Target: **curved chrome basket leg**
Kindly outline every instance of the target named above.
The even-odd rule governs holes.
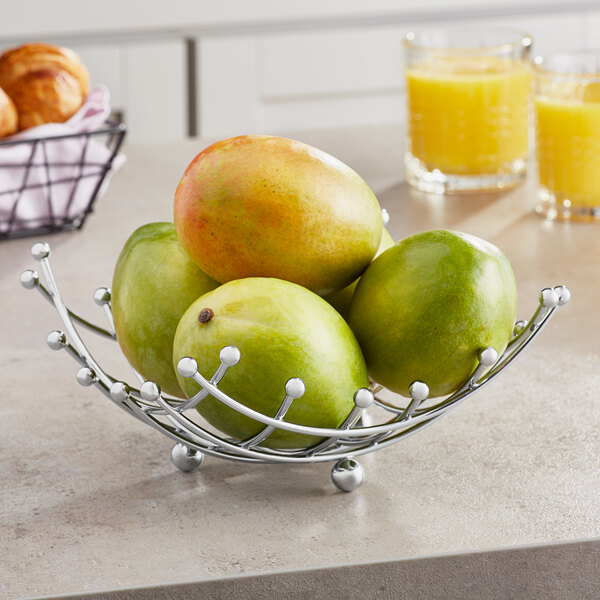
[[[331,473],[331,478],[335,486],[342,492],[351,492],[360,487],[364,480],[365,476],[364,469],[360,463],[351,457],[338,460],[332,468]]]
[[[204,456],[202,452],[190,448],[180,443],[176,443],[173,447],[170,454],[172,463],[179,469],[184,472],[190,472],[198,468],[202,464]]]

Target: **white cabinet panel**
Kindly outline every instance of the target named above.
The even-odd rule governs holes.
[[[390,94],[362,96],[351,96],[344,98],[333,98],[302,100],[293,102],[277,103],[263,107],[263,132],[276,134],[276,133],[299,130],[340,128],[344,127],[367,126],[399,123],[404,119],[405,105],[405,97],[402,91]]]
[[[127,140],[131,143],[145,143],[177,141],[183,139],[187,132],[187,93],[185,44],[183,40],[154,40],[106,45],[66,44],[76,51],[89,69],[92,84],[102,83],[108,87],[111,93],[111,110],[121,112],[128,129]]]
[[[256,41],[255,36],[235,36],[237,37],[209,38],[198,41],[197,48],[198,82],[198,105],[197,110],[199,130],[199,135],[210,137],[216,136],[233,135],[259,132],[262,127],[257,86]]]
[[[476,22],[496,26],[504,26],[517,29],[530,34],[534,41],[532,51],[533,56],[576,49],[585,47],[586,29],[586,13],[561,13],[548,15],[532,14]]]
[[[589,13],[586,17],[586,33],[585,37],[586,43],[586,47],[590,49],[596,49],[600,48],[600,10]]]
[[[90,73],[91,86],[101,84],[105,86],[110,90],[111,98],[111,108],[114,110],[123,111],[125,106],[125,96],[122,83],[123,59],[123,53],[120,45],[116,44],[112,45],[69,45],[78,54]]]
[[[343,31],[331,30],[313,32],[287,33],[264,36],[258,40],[258,59],[260,67],[260,93],[265,100],[307,97],[320,97],[328,95],[374,93],[399,90],[403,85],[402,38],[405,29],[396,27],[368,27]]]
[[[178,141],[185,137],[187,130],[187,95],[185,43],[179,39],[143,41],[108,45],[66,44],[77,52],[88,68],[92,84],[102,83],[108,87],[111,93],[111,110],[121,112],[128,129],[127,141],[131,143],[145,143]]]
[[[183,40],[152,41],[131,43],[126,45],[123,77],[126,102],[124,115],[128,130],[128,142],[147,143],[177,141],[184,139],[187,132],[187,101],[186,60],[185,44]]]
[[[260,36],[241,36],[203,39],[199,42],[198,57],[199,99],[198,116],[201,134],[209,137],[261,132],[277,133],[286,130],[350,126],[354,124],[371,124],[398,121],[401,103],[402,73],[400,29],[384,27],[363,30],[339,30],[290,34],[264,34]]]

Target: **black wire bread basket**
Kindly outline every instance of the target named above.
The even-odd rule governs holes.
[[[126,134],[125,124],[109,120],[96,130],[44,137],[0,140],[0,240],[44,234],[81,228],[103,188]],[[105,160],[98,160],[90,150],[91,145],[98,143],[106,147]]]

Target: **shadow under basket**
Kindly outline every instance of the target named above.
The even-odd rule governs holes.
[[[82,227],[105,183],[125,136],[126,128],[124,124],[109,120],[100,128],[93,131],[18,140],[0,140],[0,241],[15,238],[78,229]],[[90,152],[90,145],[101,144],[107,149],[104,160],[100,161],[94,157],[98,152]]]

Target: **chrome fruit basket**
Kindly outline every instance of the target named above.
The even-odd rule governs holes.
[[[178,371],[184,377],[193,378],[201,387],[201,391],[188,400],[166,396],[153,381],[146,381],[136,372],[138,385],[131,385],[106,373],[87,348],[78,331],[80,326],[106,338],[116,339],[110,304],[110,291],[106,288],[96,289],[94,300],[103,310],[108,322],[108,329],[89,323],[68,309],[61,297],[49,264],[50,246],[41,242],[32,246],[32,255],[40,264],[45,286],[35,270],[24,271],[19,279],[26,289],[36,289],[54,305],[64,326],[64,331],[52,331],[47,337],[47,345],[54,350],[65,349],[81,366],[77,372],[77,380],[83,386],[95,386],[118,406],[136,418],[158,430],[175,442],[171,454],[172,462],[182,471],[191,471],[200,465],[205,454],[231,460],[258,463],[301,463],[334,462],[331,472],[332,481],[339,490],[349,492],[359,487],[364,479],[364,471],[356,457],[387,447],[431,424],[497,377],[539,334],[557,309],[569,302],[570,292],[564,285],[545,289],[540,292],[539,305],[530,319],[516,322],[511,342],[500,357],[493,347],[481,348],[477,369],[455,393],[434,403],[427,401],[429,391],[425,382],[415,381],[410,388],[410,397],[405,406],[392,405],[381,397],[382,387],[374,383],[370,387],[357,390],[354,397],[354,407],[338,429],[304,426],[286,421],[285,416],[292,403],[304,394],[304,384],[300,378],[290,378],[282,391],[282,402],[276,414],[272,417],[253,411],[218,389],[219,382],[244,358],[235,346],[227,346],[220,351],[220,367],[208,377],[200,372],[196,360],[184,356],[178,363]],[[263,424],[263,428],[257,435],[244,440],[228,438],[210,431],[196,419],[198,412],[193,408],[210,395],[237,411]],[[323,439],[309,448],[290,450],[268,448],[261,444],[276,429],[316,436]],[[373,420],[381,424],[368,425]]]

